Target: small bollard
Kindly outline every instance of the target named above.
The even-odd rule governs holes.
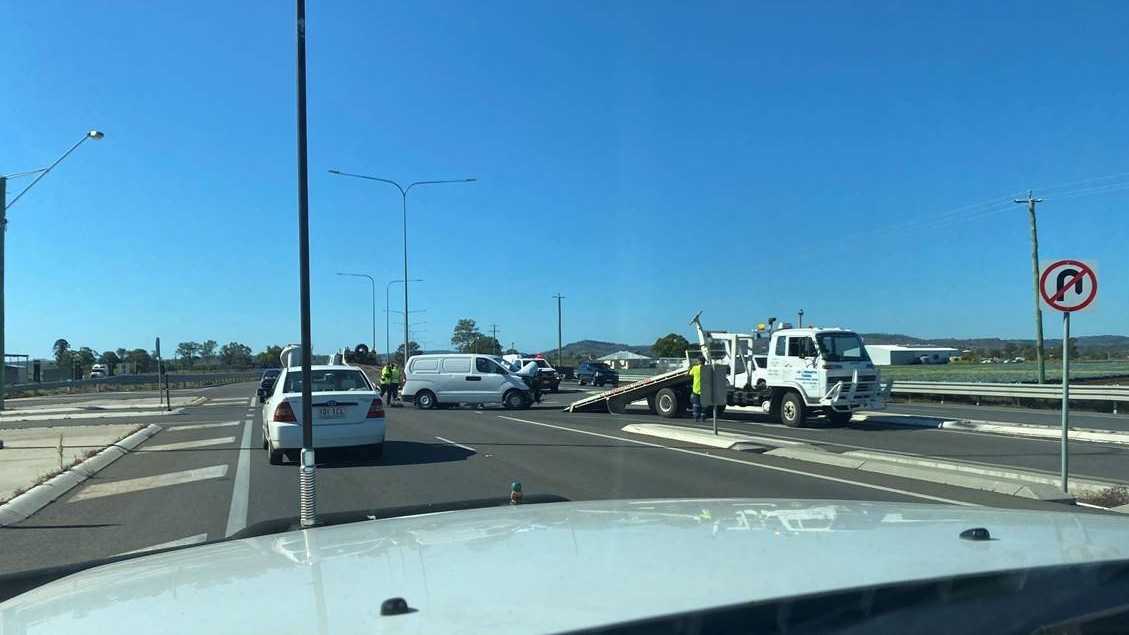
[[[63,434],[64,433],[60,432],[58,440],[57,450],[58,456],[59,465],[59,469],[63,469]]]

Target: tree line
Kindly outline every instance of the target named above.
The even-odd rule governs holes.
[[[272,345],[253,355],[250,346],[233,341],[221,346],[214,339],[201,342],[191,341],[177,343],[170,358],[168,352],[164,352],[162,362],[167,370],[210,370],[278,367],[282,346]],[[129,374],[158,372],[156,352],[141,348],[128,349],[124,348],[109,349],[99,352],[90,347],[74,348],[66,338],[58,338],[52,348],[56,367],[60,369],[74,369],[84,375],[88,374],[95,363],[105,364],[111,374]]]

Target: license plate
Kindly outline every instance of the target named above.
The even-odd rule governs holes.
[[[321,407],[319,410],[319,417],[323,419],[332,419],[343,418],[345,415],[345,409],[342,407]]]

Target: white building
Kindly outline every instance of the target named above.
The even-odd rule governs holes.
[[[598,361],[606,362],[611,368],[620,369],[645,368],[650,368],[655,366],[655,360],[647,356],[629,351],[620,351],[598,358]]]
[[[872,361],[876,365],[943,364],[948,363],[951,357],[959,355],[959,350],[954,348],[892,345],[866,345],[866,350]]]

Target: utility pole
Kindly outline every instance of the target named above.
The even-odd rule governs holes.
[[[1044,341],[1043,336],[1043,326],[1040,302],[1040,292],[1038,246],[1036,216],[1036,203],[1041,203],[1044,199],[1035,199],[1030,191],[1026,199],[1015,199],[1014,202],[1018,204],[1026,204],[1029,215],[1032,249],[1032,264],[1036,335],[1036,354],[1038,365],[1038,381],[1041,385],[1046,382]]]
[[[558,368],[563,365],[562,356],[562,308],[561,301],[565,296],[558,294],[552,297],[557,298],[558,310],[558,353],[557,366]]]
[[[0,174],[0,410],[4,409],[6,379],[5,330],[5,315],[4,298],[5,294],[4,283],[5,273],[4,269],[5,255],[5,242],[7,218],[6,213],[7,204],[6,191],[7,178]]]
[[[497,339],[497,324],[493,323],[491,324],[492,332],[492,338],[496,347],[500,349],[500,344]],[[499,350],[495,354],[501,354],[501,350]]]

